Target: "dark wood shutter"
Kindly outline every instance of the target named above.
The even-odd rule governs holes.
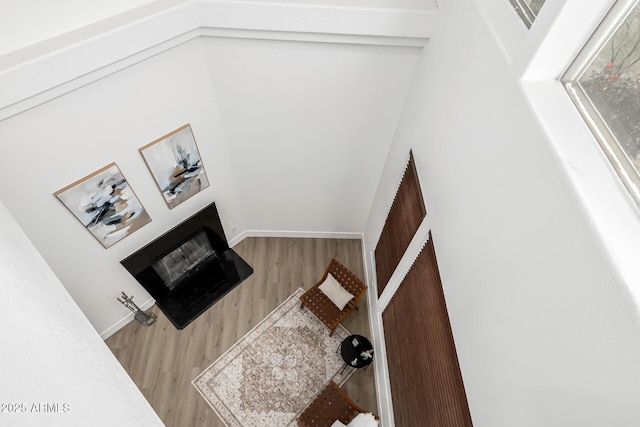
[[[383,313],[383,321],[395,422],[396,427],[463,427],[472,426],[471,418],[450,325],[432,240],[430,238]]]
[[[426,210],[412,153],[410,151],[410,157],[401,182],[387,217],[379,240],[375,249],[376,271],[377,276],[378,296],[381,294],[426,214]]]

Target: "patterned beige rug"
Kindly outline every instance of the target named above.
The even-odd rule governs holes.
[[[340,325],[331,338],[329,331],[308,309],[300,309],[299,297],[304,291],[300,288],[191,382],[228,427],[276,427],[295,426],[297,417],[331,379],[341,386],[353,372],[349,367],[341,373],[344,363],[337,350],[341,342],[350,333]]]

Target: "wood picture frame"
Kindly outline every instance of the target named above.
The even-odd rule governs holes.
[[[209,181],[201,159],[200,154],[190,124],[186,124],[140,148],[139,151],[153,177],[169,208],[173,208],[199,192],[209,186]]]
[[[118,167],[114,161],[106,166],[53,193],[98,241],[107,249],[111,246],[129,235],[151,221],[149,216]]]

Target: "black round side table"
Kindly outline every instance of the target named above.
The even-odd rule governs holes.
[[[345,365],[343,372],[347,365],[357,369],[360,368],[367,368],[371,363],[373,359],[373,347],[370,341],[362,335],[350,335],[342,341],[339,349]]]

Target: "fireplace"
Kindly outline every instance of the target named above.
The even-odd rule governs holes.
[[[215,204],[213,203],[121,261],[121,263],[151,295],[160,309],[178,329],[182,329],[213,305],[217,301],[251,275],[253,270],[233,249],[229,248]]]

